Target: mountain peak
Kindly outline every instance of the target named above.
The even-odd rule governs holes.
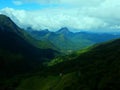
[[[71,33],[67,27],[64,27],[62,28],[55,33],[59,34],[66,34]]]
[[[0,14],[0,18],[10,18],[5,15],[1,14]]]
[[[8,16],[1,14],[0,15],[0,31],[6,32],[5,31],[9,32],[13,32],[18,33],[20,29]]]
[[[47,33],[49,32],[51,32],[47,29],[44,30],[40,30]]]
[[[0,24],[4,25],[8,24],[8,25],[12,23],[13,25],[13,21],[7,16],[2,14],[0,14]]]

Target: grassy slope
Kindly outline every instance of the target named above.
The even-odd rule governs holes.
[[[40,76],[38,77],[32,76],[32,80],[31,77],[26,79],[27,80],[23,80],[17,89],[20,90],[21,86],[23,89],[36,90],[119,90],[120,88],[119,84],[120,82],[120,54],[119,56],[120,50],[120,39],[99,45],[95,46],[90,50],[77,56],[77,57],[72,60],[66,61],[53,66],[48,69],[47,68],[44,72],[44,74],[39,74]],[[31,84],[29,83],[33,82],[31,89],[29,88]],[[43,86],[42,84],[43,84],[43,82],[45,82]],[[50,82],[54,82],[50,84],[49,84]],[[33,87],[35,88],[32,89],[32,86]],[[48,87],[50,88],[52,89],[48,89]],[[44,76],[44,78],[41,77]],[[40,87],[36,87],[39,86],[40,86]],[[51,78],[52,76],[52,80]],[[39,83],[39,85],[37,84]],[[36,85],[38,86],[35,86]]]

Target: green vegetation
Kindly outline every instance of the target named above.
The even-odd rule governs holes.
[[[74,56],[76,57],[70,60],[64,60],[64,57],[62,62],[51,66],[49,66],[45,69],[43,71],[41,74],[35,75],[29,78],[26,79],[29,81],[23,80],[18,87],[18,89],[21,88],[21,87],[26,89],[29,88],[30,84],[30,82],[35,83],[31,85],[33,85],[33,88],[35,84],[36,89],[37,90],[119,90],[120,88],[119,84],[120,82],[120,71],[119,73],[120,67],[120,55],[119,57],[120,49],[119,45],[120,43],[120,39],[113,41],[106,43],[105,43],[98,45],[93,46],[92,48],[87,51],[83,53],[78,54],[78,53]],[[41,83],[41,82],[46,82],[43,86]],[[41,87],[36,87],[37,84],[39,86]],[[36,79],[33,79],[34,76]],[[34,80],[39,80],[37,81],[33,81]],[[30,89],[30,90],[34,90],[35,88],[34,89]],[[37,77],[35,77],[38,76],[39,75],[39,78]],[[48,83],[52,82],[51,83],[51,84]],[[52,80],[51,78],[52,76]],[[42,79],[41,81],[41,77]],[[32,78],[32,81],[31,79]],[[38,84],[39,82],[39,85]],[[27,85],[29,86],[26,86]]]
[[[72,83],[76,82],[78,77],[79,77],[76,72],[72,72],[74,73],[63,74],[65,75],[60,75],[46,76],[48,77],[44,76],[36,76],[28,78],[22,81],[22,82],[18,88],[15,90],[64,90],[66,87],[66,89],[70,87],[67,87],[72,85]]]
[[[58,57],[58,56],[55,58],[56,51],[51,49],[43,49],[38,46],[35,46],[33,43],[32,38],[29,38],[29,34],[27,37],[27,33],[26,33],[19,31],[19,29],[8,17],[1,15],[0,18],[0,71],[0,90],[120,90],[120,54],[119,56],[120,50],[120,39],[115,40],[97,45],[72,53],[69,55]],[[48,60],[52,60],[53,61],[48,62]]]
[[[49,60],[55,57],[58,52],[49,47],[49,48],[46,46],[50,46],[40,42],[37,43],[41,43],[41,45],[36,43],[38,42],[35,41],[24,31],[20,29],[17,25],[12,22],[10,18],[3,15],[0,15],[0,70],[2,74],[0,74],[0,80],[3,77],[7,77],[5,78],[12,76],[16,76],[14,75],[30,72],[34,72],[43,67],[42,62],[46,60]],[[44,48],[41,46],[44,45]],[[36,44],[37,46],[34,45]]]

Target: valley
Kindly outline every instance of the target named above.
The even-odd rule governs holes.
[[[119,90],[120,88],[119,84],[120,82],[119,78],[120,76],[120,54],[119,56],[120,50],[120,33],[116,33],[118,34],[104,33],[82,32],[76,32],[76,33],[71,31],[66,27],[64,27],[59,30],[55,32],[52,32],[48,30],[43,30],[39,31],[33,30],[26,30],[22,29],[15,24],[9,17],[1,14],[0,17],[0,90]]]

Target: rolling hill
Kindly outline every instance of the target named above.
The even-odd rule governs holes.
[[[120,67],[120,54],[119,56],[120,50],[120,39],[115,40],[97,45],[96,45],[83,52],[79,52],[75,54],[71,54],[75,56],[67,56],[67,61],[66,58],[63,58],[63,62],[56,64],[53,65],[44,69],[44,71],[38,74],[33,74],[35,75],[25,78],[27,79],[21,80],[21,82],[16,89],[17,90],[119,90],[120,88],[119,84],[120,82],[120,71],[119,73]],[[75,58],[70,58],[73,57]]]

